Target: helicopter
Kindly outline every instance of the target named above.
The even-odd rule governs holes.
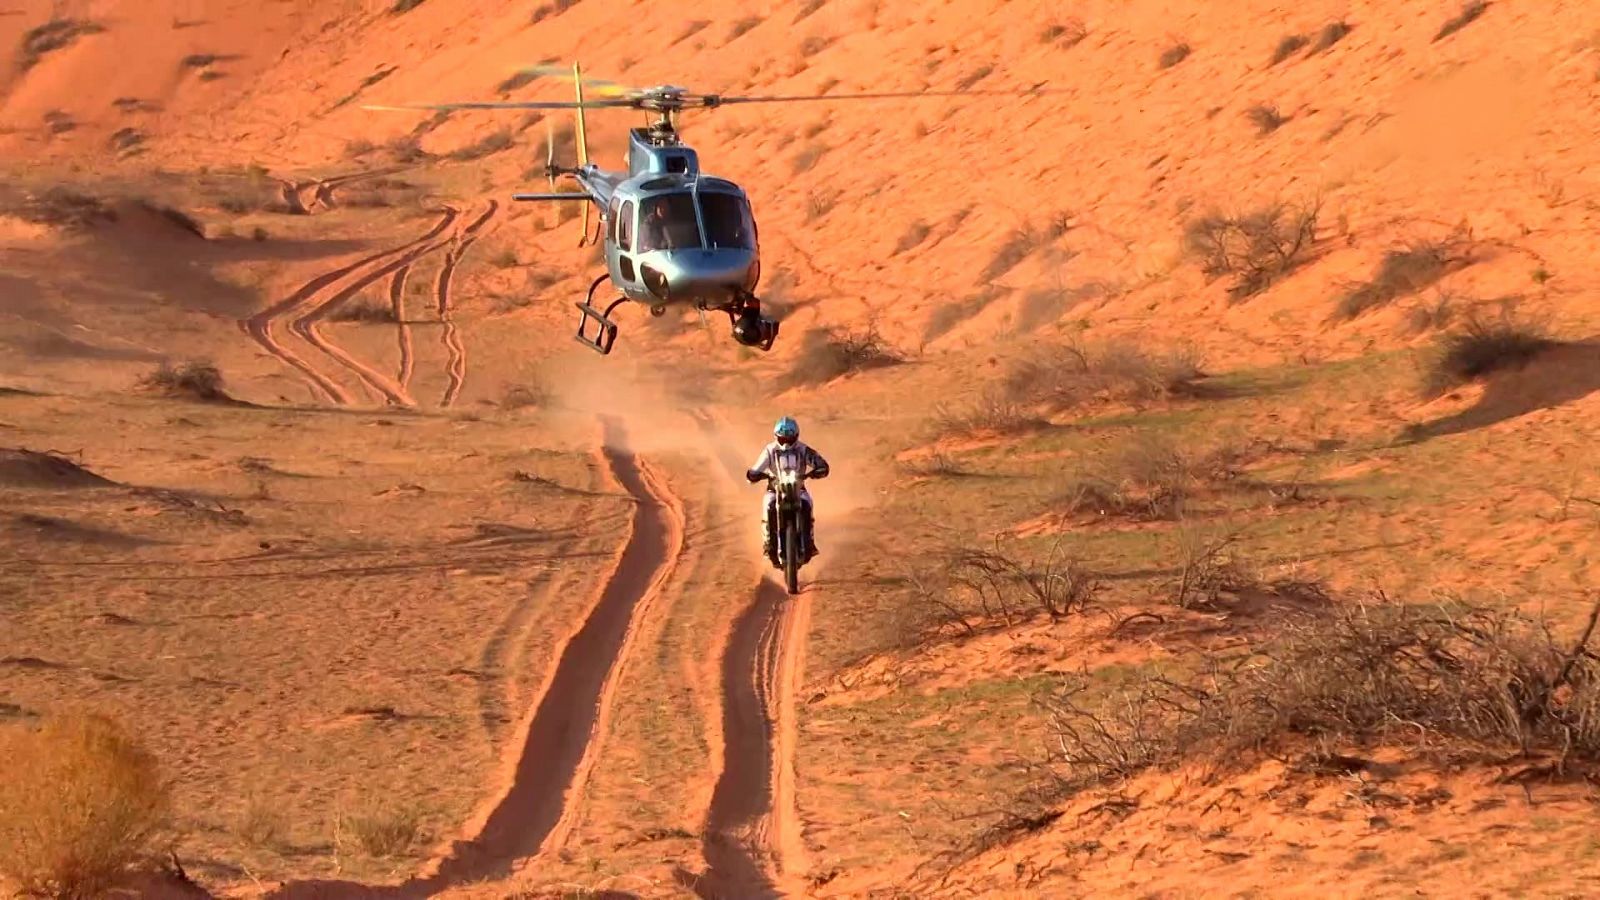
[[[567,167],[555,163],[553,124],[546,118],[546,174],[550,191],[512,193],[512,201],[583,202],[582,246],[602,242],[606,271],[593,280],[583,301],[574,303],[580,312],[576,340],[603,355],[610,355],[619,331],[612,314],[624,303],[641,303],[659,318],[672,306],[727,313],[734,341],[745,346],[770,351],[779,333],[779,321],[765,314],[756,291],[762,274],[757,223],[747,194],[736,182],[702,171],[698,152],[683,141],[677,127],[677,116],[686,109],[712,109],[735,104],[843,100],[873,100],[943,96],[1009,96],[1049,94],[1039,85],[1020,91],[970,90],[764,96],[734,96],[700,93],[669,84],[635,89],[610,80],[584,77],[580,64],[573,63],[570,72],[576,96],[574,101],[472,102],[365,106],[375,110],[575,110],[577,166]],[[626,171],[610,171],[590,162],[585,131],[585,110],[622,108],[646,111],[647,124],[629,130]],[[565,66],[539,65],[518,70],[524,76],[568,75]],[[595,305],[595,293],[609,282],[620,295],[602,310]],[[564,176],[576,181],[578,192],[557,192],[556,179]],[[589,232],[590,206],[600,211],[594,237]],[[585,98],[586,84],[597,97]]]

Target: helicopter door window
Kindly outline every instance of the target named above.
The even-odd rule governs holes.
[[[707,244],[712,248],[753,250],[755,246],[754,225],[748,204],[743,198],[736,194],[712,192],[703,192],[698,196],[706,230]]]
[[[634,204],[631,200],[624,203],[621,209],[618,220],[618,245],[622,251],[631,251],[632,247],[633,219]]]
[[[613,197],[609,205],[607,216],[608,219],[607,228],[608,239],[614,243],[618,241],[618,224],[620,217],[621,199]]]
[[[640,231],[639,252],[693,248],[701,248],[701,243],[693,196],[687,193],[674,193],[654,196],[643,201]]]

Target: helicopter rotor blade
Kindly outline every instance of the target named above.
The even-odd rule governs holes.
[[[431,104],[363,105],[362,109],[382,111],[440,111],[474,109],[479,110],[511,110],[515,109],[530,110],[564,109],[631,108],[637,104],[632,100],[612,99],[586,101],[580,104],[569,101],[491,102],[467,102]]]
[[[698,105],[711,106],[750,103],[824,101],[847,100],[913,99],[931,97],[1024,97],[1072,93],[1071,89],[1045,89],[1042,85],[1009,91],[985,90],[919,91],[840,94],[745,96],[700,95],[692,99]]]

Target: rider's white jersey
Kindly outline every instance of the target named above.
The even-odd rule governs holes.
[[[798,470],[804,475],[808,475],[817,470],[828,470],[828,464],[823,457],[803,442],[797,440],[786,447],[773,440],[764,448],[750,471],[771,477],[782,469]],[[803,497],[809,500],[809,493],[802,484],[801,492]]]

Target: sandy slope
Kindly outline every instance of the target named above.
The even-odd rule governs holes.
[[[61,705],[88,704],[130,719],[177,775],[185,864],[216,893],[336,896],[439,889],[464,897],[581,888],[646,896],[891,895],[932,871],[1028,782],[1049,736],[1032,699],[1075,670],[1112,685],[1132,672],[1215,653],[1237,624],[1181,620],[1176,640],[1120,640],[1090,621],[1024,622],[982,637],[922,645],[906,576],[955,547],[1006,535],[1030,553],[1061,539],[1108,579],[1111,609],[1156,611],[1185,528],[1241,526],[1261,568],[1419,598],[1444,590],[1573,620],[1595,582],[1596,280],[1589,274],[1600,187],[1593,177],[1600,44],[1587,3],[1491,4],[1480,19],[1436,40],[1456,4],[1397,0],[1196,6],[1151,0],[1049,4],[707,3],[672,11],[614,0],[516,5],[470,0],[171,3],[22,1],[0,19],[0,261],[0,445],[67,452],[111,485],[4,475],[0,712],[19,723]],[[1080,797],[1046,828],[917,888],[986,895],[1209,891],[1393,894],[1469,882],[1488,890],[1582,891],[1589,883],[1588,814],[1570,787],[1506,788],[1481,769],[1439,774],[1403,757],[1362,786],[1257,769],[1216,786],[1148,775],[1123,790],[1137,805]],[[545,129],[522,113],[429,116],[362,110],[363,102],[567,96],[561,83],[506,81],[520,64],[576,57],[597,76],[750,93],[1045,85],[1064,93],[1026,98],[729,108],[685,122],[709,169],[746,184],[761,220],[768,298],[785,317],[784,339],[770,357],[739,350],[718,321],[625,315],[618,353],[603,361],[570,342],[571,308],[595,261],[554,211],[509,205]],[[938,438],[933,426],[996,382],[1020,354],[1125,335],[1156,351],[1193,343],[1222,391],[1216,397],[1092,407],[1028,435]],[[1134,440],[1249,446],[1251,482],[1304,485],[1290,500],[1235,484],[1208,492],[1187,524],[1062,521],[1063,482]],[[819,487],[825,552],[800,599],[778,596],[753,551],[755,495],[737,476],[782,412],[796,413],[839,473]],[[1262,294],[1236,304],[1182,252],[1184,223],[1210,209],[1241,213],[1273,201],[1321,204],[1308,261]],[[1439,300],[1493,311],[1506,297],[1566,343],[1525,369],[1422,400],[1416,376],[1438,327],[1412,324]],[[1443,278],[1346,322],[1329,314],[1391,247],[1449,237],[1470,254]],[[874,325],[908,362],[818,386],[786,379],[811,327]],[[239,405],[199,404],[133,390],[162,360],[214,361]],[[417,839],[391,856],[361,850],[350,823],[362,813],[416,821]],[[24,66],[24,35],[54,16],[99,25]],[[590,118],[594,155],[612,164],[630,115]],[[1279,41],[1343,19],[1349,33],[1272,62]],[[1248,112],[1275,107],[1277,127],[1259,132]],[[54,185],[100,201],[104,210],[46,193]]]

